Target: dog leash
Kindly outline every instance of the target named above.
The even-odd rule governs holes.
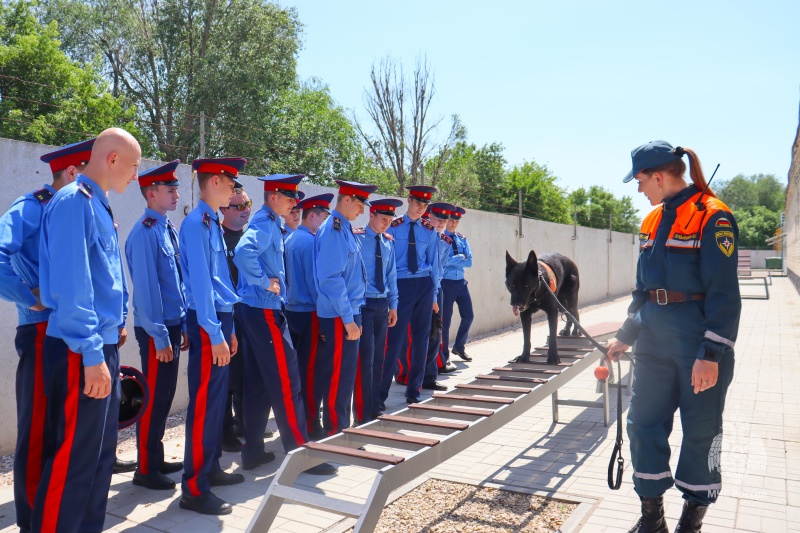
[[[615,444],[609,464],[607,481],[608,485],[611,490],[618,490],[621,486],[624,467],[624,459],[622,455],[622,447],[624,442],[622,434],[622,387],[619,383],[617,387],[618,392],[617,405],[617,419],[616,424],[617,428]],[[547,290],[553,297],[557,305],[567,316],[583,334],[607,359],[608,353],[608,349],[597,341],[586,331],[572,314],[562,304],[551,289],[548,280],[545,280],[541,271],[539,271],[539,277]],[[622,376],[620,361],[617,359],[618,375],[620,380]],[[614,474],[614,466],[616,463],[616,477]]]

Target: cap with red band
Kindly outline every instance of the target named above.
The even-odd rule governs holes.
[[[139,174],[138,178],[139,186],[144,187],[155,185],[166,185],[175,186],[179,185],[176,173],[176,169],[181,160],[177,159],[171,162]]]
[[[257,178],[264,182],[264,191],[269,192],[280,192],[286,196],[297,200],[302,198],[301,194],[305,195],[299,191],[299,183],[306,176],[302,174],[275,174]]]
[[[372,200],[370,203],[370,212],[373,213],[394,216],[396,209],[404,204],[401,200],[388,198],[386,199],[382,199]]]
[[[242,184],[237,179],[239,173],[243,168],[248,160],[244,158],[215,158],[211,159],[197,159],[192,162],[192,169],[197,172],[210,174],[223,175],[233,180],[235,188],[241,188]]]
[[[327,193],[307,198],[299,202],[296,207],[303,210],[315,208],[321,208],[327,211],[330,211],[330,204],[334,196],[332,193]]]
[[[462,207],[456,207],[454,211],[450,213],[450,218],[458,220],[462,218],[462,217],[466,212],[466,210]]]
[[[429,203],[434,195],[439,191],[436,187],[430,186],[417,185],[415,186],[407,186],[406,189],[409,190],[409,196],[415,199],[424,203]]]
[[[95,138],[65,146],[41,156],[40,160],[50,165],[51,172],[54,173],[64,170],[70,166],[78,166],[87,164],[89,162]]]
[[[365,184],[357,182],[341,180],[335,180],[339,187],[338,193],[344,195],[353,197],[365,204],[366,206],[370,206],[370,202],[368,201],[369,195],[373,193],[377,190],[378,186],[376,185]]]
[[[451,215],[457,208],[451,204],[442,202],[438,202],[429,205],[428,211],[432,214],[436,216],[441,219],[449,219]]]

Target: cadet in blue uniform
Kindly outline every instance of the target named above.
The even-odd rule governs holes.
[[[19,359],[16,376],[17,438],[14,459],[14,490],[17,524],[23,532],[31,529],[31,513],[42,469],[43,439],[47,401],[44,391],[42,368],[42,346],[46,335],[47,321],[50,311],[42,305],[39,296],[39,234],[45,207],[57,191],[74,180],[89,160],[94,139],[62,147],[39,158],[49,164],[53,178],[52,184],[17,198],[0,220],[0,298],[15,303],[18,311],[18,322],[15,344]]]
[[[142,363],[142,372],[148,383],[150,396],[147,408],[137,425],[138,468],[133,477],[133,484],[156,490],[168,490],[175,488],[175,482],[163,474],[180,471],[183,466],[181,462],[165,462],[162,439],[177,385],[180,350],[188,348],[188,337],[185,331],[186,307],[180,266],[177,229],[167,217],[167,212],[176,210],[179,197],[176,170],[180,160],[176,160],[139,175],[138,182],[148,207],[131,230],[125,245],[125,252],[133,286],[134,329]]]
[[[315,394],[314,379],[320,340],[319,322],[316,311],[317,290],[315,285],[314,264],[315,235],[320,226],[330,216],[330,204],[333,199],[334,194],[323,194],[305,199],[297,204],[302,211],[302,225],[286,239],[286,270],[289,277],[286,312],[293,344],[297,352],[301,381],[301,394],[305,404],[307,432],[310,439],[317,440],[324,437],[320,416],[320,408],[321,398]]]
[[[318,295],[317,300],[317,312],[320,323],[320,330],[325,340],[315,372],[315,387],[323,402],[323,426],[330,436],[350,426],[350,410],[358,362],[358,350],[361,333],[361,308],[365,305],[366,285],[366,272],[360,249],[360,243],[353,234],[351,222],[364,212],[364,207],[369,206],[368,197],[378,187],[349,181],[338,180],[339,189],[336,208],[318,230],[315,245],[316,282]]]
[[[438,308],[435,312],[441,321],[443,301],[443,292],[441,284],[447,259],[451,251],[452,240],[443,232],[452,212],[456,209],[452,204],[440,202],[431,204],[428,209],[429,215],[428,219],[434,227],[438,240],[438,262],[437,281],[439,288],[435,297]],[[421,389],[440,391],[448,390],[446,386],[437,382],[439,364],[441,360],[442,342],[442,335],[440,330],[433,338],[429,338],[425,372]]]
[[[359,349],[359,362],[353,398],[353,408],[356,425],[376,419],[383,409],[380,397],[380,386],[386,350],[386,340],[389,327],[393,327],[397,321],[398,296],[394,240],[385,233],[394,218],[396,208],[402,205],[402,201],[394,199],[371,200],[369,225],[354,232],[361,245],[361,249],[367,276],[366,302],[362,310],[362,332]]]
[[[451,252],[448,256],[444,271],[444,276],[441,284],[444,295],[443,314],[442,320],[443,360],[446,370],[457,368],[449,360],[449,331],[453,313],[454,303],[457,304],[461,319],[453,346],[452,353],[458,355],[462,360],[471,361],[471,357],[465,353],[465,346],[474,316],[472,302],[467,282],[464,276],[464,269],[472,266],[473,257],[466,236],[456,231],[462,217],[466,211],[463,207],[458,207],[450,215],[445,233],[451,240]],[[444,372],[440,367],[440,373]]]
[[[40,237],[40,293],[42,305],[52,309],[48,323],[43,356],[44,384],[47,401],[47,421],[43,439],[46,444],[44,466],[33,509],[31,530],[39,532],[72,531],[100,532],[103,527],[117,439],[119,406],[119,341],[125,294],[123,269],[116,227],[106,194],[111,188],[120,194],[136,176],[141,154],[138,142],[124,130],[113,128],[101,132],[93,146],[90,162],[76,180],[56,193],[45,209]]]
[[[405,339],[411,326],[411,359],[406,395],[407,403],[418,403],[425,369],[428,343],[431,324],[431,310],[438,312],[438,305],[434,298],[438,288],[438,239],[432,226],[428,221],[421,218],[437,188],[428,186],[409,186],[408,209],[405,215],[394,220],[387,231],[395,240],[396,262],[399,296],[397,325],[389,330],[387,351],[381,385],[381,402],[385,401],[403,349]]]
[[[282,217],[283,221],[284,236],[284,240],[288,239],[289,236],[297,230],[301,222],[302,209],[300,209],[299,204],[305,197],[305,192],[297,190],[298,195],[296,199],[297,203],[286,217]]]
[[[684,505],[677,531],[698,533],[709,504],[715,501],[721,489],[721,473],[714,447],[719,447],[725,398],[734,370],[734,345],[737,336],[741,306],[737,273],[736,243],[738,238],[738,227],[729,209],[708,188],[697,156],[693,150],[672,146],[664,141],[653,141],[632,151],[632,170],[623,181],[637,180],[639,189],[657,208],[646,216],[642,224],[636,285],[626,321],[616,337],[608,343],[609,356],[613,359],[635,342],[635,366],[632,398],[627,423],[632,455],[634,487],[641,500],[641,517],[631,532],[668,532],[662,505],[662,494],[674,484],[683,493]],[[683,438],[675,476],[671,472],[669,439],[675,412],[679,408]],[[686,184],[684,155],[688,156],[692,186]]]
[[[238,174],[247,161],[242,158],[196,159],[191,166],[196,171],[201,198],[197,206],[182,223],[180,230],[180,264],[184,279],[187,308],[187,332],[189,336],[189,359],[188,364],[189,404],[187,412],[184,469],[180,507],[205,514],[215,515],[230,514],[232,507],[212,493],[211,486],[229,485],[244,482],[242,474],[230,474],[223,471],[220,466],[222,428],[227,398],[229,361],[237,352],[237,340],[233,328],[233,306],[240,300],[233,287],[226,257],[227,253],[217,212],[220,207],[228,205],[235,189],[243,187],[237,180]]]

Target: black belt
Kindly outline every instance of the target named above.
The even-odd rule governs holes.
[[[691,301],[701,300],[705,298],[705,293],[687,293],[675,291],[671,291],[664,289],[658,289],[654,290],[648,290],[648,301],[656,303],[660,305],[666,305],[672,303],[681,303]]]

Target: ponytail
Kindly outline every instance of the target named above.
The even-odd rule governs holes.
[[[691,149],[687,148],[677,147],[675,150],[676,155],[680,155],[687,154],[689,161],[689,170],[692,181],[697,188],[701,191],[705,190],[707,196],[716,197],[713,191],[709,188],[706,190],[707,183],[704,175],[700,161],[696,153]]]

